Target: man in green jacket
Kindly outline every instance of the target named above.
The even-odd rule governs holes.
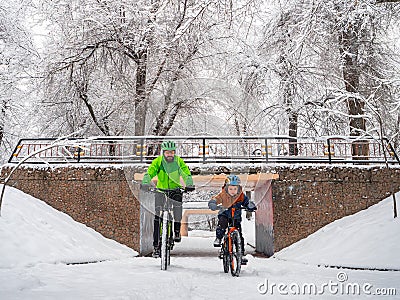
[[[182,195],[180,179],[181,177],[185,183],[185,191],[194,191],[193,180],[189,168],[179,156],[175,155],[176,145],[174,141],[165,141],[161,144],[162,154],[153,160],[146,173],[143,178],[141,188],[144,190],[148,190],[153,177],[158,176],[157,188],[164,193],[157,192],[155,195],[155,212],[153,238],[153,243],[154,249],[153,256],[157,258],[160,254],[159,235],[159,230],[160,222],[162,222],[160,215],[165,199],[164,192],[167,196],[167,197],[173,200],[174,228],[174,242],[181,242],[180,230],[182,215]]]

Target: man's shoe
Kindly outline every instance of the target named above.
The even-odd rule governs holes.
[[[242,257],[241,265],[247,265],[248,261],[249,260],[245,257]]]
[[[174,241],[177,242],[181,242],[181,237],[180,232],[175,232],[175,234]]]
[[[155,247],[152,254],[153,257],[156,258],[160,257],[160,252],[159,248]]]
[[[221,245],[221,239],[220,239],[217,237],[214,242],[214,244],[213,242],[214,247],[220,247]]]

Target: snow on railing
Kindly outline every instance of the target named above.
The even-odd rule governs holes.
[[[189,163],[279,163],[363,163],[383,163],[387,161],[400,163],[398,155],[386,139],[376,139],[368,137],[316,137],[260,136],[191,136],[187,137],[177,136],[162,137],[158,136],[120,136],[116,137],[92,137],[84,139],[73,139],[69,144],[66,140],[61,144],[54,144],[55,139],[50,138],[30,139],[21,139],[9,159],[9,163],[17,163],[27,158],[27,163],[150,163],[160,152],[160,146],[163,140],[174,140],[177,145],[177,154],[183,158]]]

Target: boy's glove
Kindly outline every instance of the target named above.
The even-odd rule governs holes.
[[[247,211],[250,212],[255,212],[253,211],[257,210],[257,208],[254,202],[250,201],[247,207],[246,208]]]
[[[185,192],[191,192],[195,190],[195,186],[194,185],[190,185],[185,187]]]
[[[216,200],[212,199],[214,200],[210,200],[208,203],[208,207],[212,210],[213,210],[213,211],[218,209],[217,205]]]
[[[246,219],[250,221],[252,216],[252,212],[248,211],[246,211]]]

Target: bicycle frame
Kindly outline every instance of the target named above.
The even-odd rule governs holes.
[[[225,233],[221,247],[220,253],[222,254],[224,272],[226,273],[230,270],[232,276],[239,276],[241,268],[242,256],[242,251],[241,246],[240,235],[238,229],[234,225],[234,218],[235,208],[231,208],[231,213],[232,221],[228,223],[227,233]]]
[[[158,243],[161,247],[161,270],[166,270],[170,264],[170,252],[173,248],[174,244],[173,235],[173,226],[172,222],[173,218],[172,200],[167,195],[166,191],[155,188],[150,190],[151,192],[156,193],[162,193],[165,198],[162,208],[160,211],[160,217],[162,218],[162,222],[160,225],[159,239]],[[185,189],[180,188],[175,190],[184,193]]]

